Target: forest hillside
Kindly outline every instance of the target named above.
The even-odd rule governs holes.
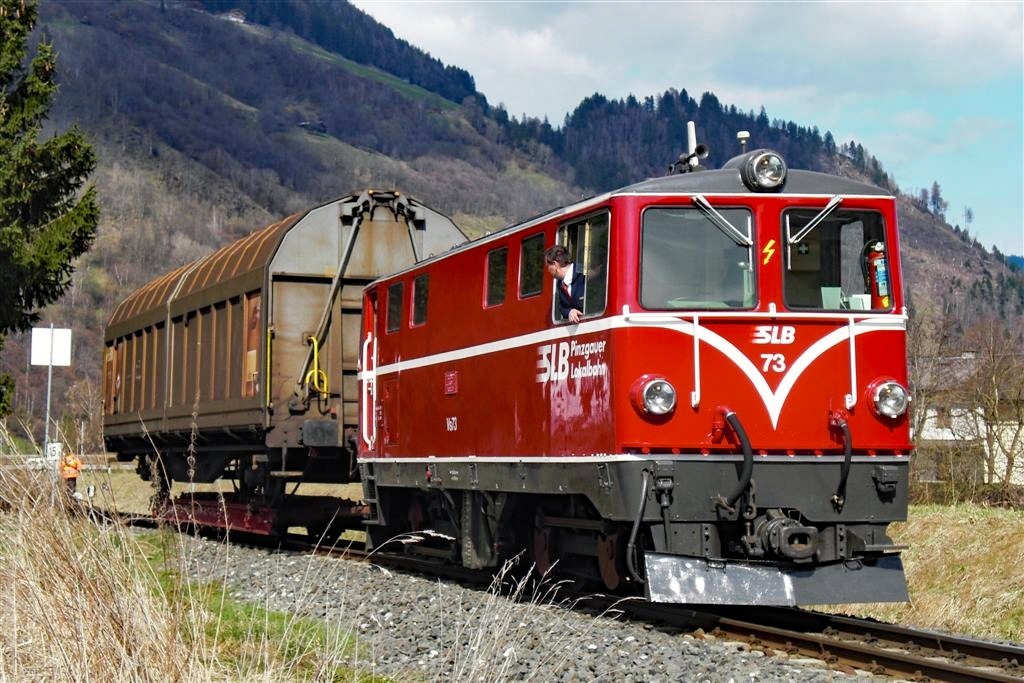
[[[685,147],[685,122],[697,121],[698,138],[713,150],[706,164],[716,168],[739,151],[735,132],[748,129],[754,146],[778,149],[791,166],[833,171],[872,182],[898,193],[910,301],[949,313],[959,329],[985,313],[1012,319],[1024,313],[1024,277],[1000,254],[987,252],[966,229],[946,223],[939,189],[902,191],[876,158],[855,141],[838,141],[813,125],[770,119],[766,110],[742,112],[708,92],[694,98],[681,84],[660,94],[616,100],[593,94],[561,122],[512,117],[501,106],[492,106],[464,69],[444,64],[406,42],[356,8],[339,0],[195,0],[127,0],[115,3],[74,0],[41,0],[37,38],[53,42],[59,55],[60,90],[48,124],[59,131],[77,121],[93,143],[100,161],[94,178],[103,211],[95,248],[80,260],[65,299],[43,312],[43,322],[74,329],[74,367],[53,374],[64,417],[95,419],[103,328],[113,307],[127,293],[156,276],[283,217],[365,187],[396,187],[453,217],[468,233],[480,234],[561,204],[663,173]],[[45,396],[45,372],[27,367],[27,337],[9,339],[2,361],[19,383],[14,405],[23,416],[38,415]]]

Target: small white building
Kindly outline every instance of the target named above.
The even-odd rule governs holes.
[[[978,376],[982,363],[974,353],[965,353],[958,356],[929,359],[928,370],[916,383],[927,397],[919,409],[924,413],[915,417],[913,438],[923,456],[918,475],[922,480],[941,480],[952,474],[974,478],[985,483],[1008,483],[1024,486],[1024,417],[1021,388],[1024,384],[1021,377],[1009,376],[986,382]],[[1024,369],[1024,358],[1017,367]]]

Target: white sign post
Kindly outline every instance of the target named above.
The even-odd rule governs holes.
[[[71,366],[71,329],[55,329],[51,323],[50,328],[33,328],[31,343],[31,357],[30,361],[32,365],[46,365],[48,369],[44,450],[45,456],[50,457],[50,443],[49,439],[50,419],[50,403],[53,366]]]

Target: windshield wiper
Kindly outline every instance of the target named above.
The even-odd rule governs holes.
[[[800,242],[816,227],[841,204],[842,198],[838,196],[834,196],[825,207],[794,236],[789,235],[790,228],[787,221],[787,236],[788,244],[792,244]]]
[[[701,212],[717,227],[728,237],[734,241],[738,246],[751,247],[753,243],[750,237],[742,232],[734,226],[724,217],[718,212],[714,208],[702,195],[693,195],[693,201]]]

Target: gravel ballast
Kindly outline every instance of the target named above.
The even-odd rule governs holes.
[[[192,537],[184,545],[185,572],[204,581],[223,581],[232,597],[274,610],[325,620],[355,637],[352,667],[394,680],[505,681],[598,681],[633,682],[802,681],[867,680],[873,677],[859,671],[856,676],[828,670],[822,662],[763,654],[732,642],[615,618],[613,614],[596,615],[561,605],[553,588],[529,601],[515,601],[490,592],[347,560],[244,547]]]

